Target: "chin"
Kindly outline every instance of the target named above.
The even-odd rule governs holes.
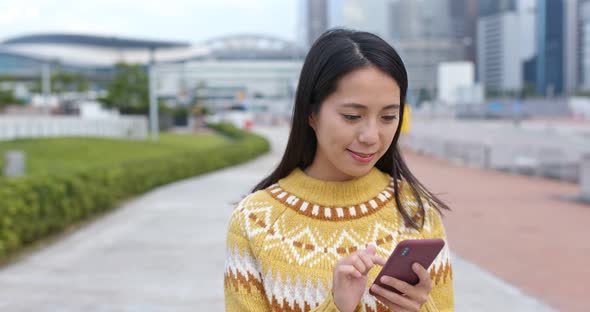
[[[341,172],[353,178],[359,178],[364,176],[370,172],[370,170],[375,166],[374,165],[368,164],[364,166],[352,167],[354,166],[348,166],[345,168],[339,168]]]

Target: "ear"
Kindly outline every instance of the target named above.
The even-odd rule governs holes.
[[[315,131],[316,129],[316,114],[312,112],[309,116],[308,119],[308,123],[311,128]]]

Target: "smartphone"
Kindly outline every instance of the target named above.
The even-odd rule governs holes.
[[[398,243],[398,244],[373,283],[398,294],[402,294],[398,290],[383,284],[380,280],[382,276],[390,276],[406,282],[412,285],[417,285],[419,282],[419,278],[412,268],[413,263],[418,263],[423,266],[427,270],[443,248],[445,244],[444,240],[440,239],[416,239],[412,240],[404,240]],[[370,288],[370,294],[375,295]]]

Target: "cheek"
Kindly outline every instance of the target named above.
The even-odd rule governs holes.
[[[353,136],[347,133],[351,132],[343,128],[333,128],[330,132],[324,133],[323,140],[322,144],[328,149],[333,152],[337,153],[342,151],[348,148],[353,140]]]
[[[397,128],[398,124],[396,124],[389,127],[383,131],[381,138],[382,138],[383,150],[384,151],[386,151],[393,142]]]
[[[354,128],[347,124],[338,120],[335,116],[330,122],[324,122],[320,128],[318,133],[320,142],[319,143],[326,149],[336,151],[341,151],[347,148],[354,140],[355,131]]]

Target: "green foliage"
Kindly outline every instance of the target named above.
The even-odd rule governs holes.
[[[191,140],[182,140],[179,136],[163,137],[163,145],[175,151],[158,155],[154,153],[117,162],[110,161],[83,169],[44,174],[32,175],[22,178],[8,178],[0,179],[0,259],[14,253],[24,246],[49,235],[63,230],[70,225],[96,214],[113,208],[122,200],[145,192],[164,184],[244,162],[268,151],[270,146],[264,138],[238,130],[227,125],[213,127],[232,139],[221,144],[213,144],[206,148],[198,148],[198,143]],[[114,151],[108,151],[99,155],[108,158],[110,153],[118,153]]]
[[[60,71],[51,74],[51,92],[55,93],[72,92],[81,92],[88,91],[89,87],[89,83],[87,79],[83,75],[75,73],[71,73]]]
[[[575,93],[576,96],[586,97],[590,97],[590,91],[578,91],[576,92]]]
[[[0,109],[8,105],[21,103],[14,96],[12,91],[10,90],[1,90],[0,88]]]
[[[189,113],[189,108],[180,106],[173,108],[173,114],[174,118],[187,118]]]
[[[7,74],[3,74],[1,75],[0,76],[0,82],[14,82],[16,79],[11,75]]]
[[[191,108],[190,112],[192,116],[199,117],[206,116],[212,114],[212,111],[206,106],[202,104],[196,103],[198,104],[193,105]]]
[[[144,69],[139,65],[133,65],[122,63],[116,64],[116,73],[114,78],[109,84],[107,89],[108,93],[107,98],[102,102],[111,108],[117,108],[121,113],[128,114],[147,114],[149,107],[149,84],[148,76]]]

